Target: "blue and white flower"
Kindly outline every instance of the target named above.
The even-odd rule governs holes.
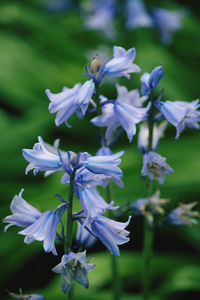
[[[150,95],[153,90],[155,89],[162,78],[164,74],[164,72],[162,66],[157,66],[159,67],[154,68],[151,73],[149,73],[145,72],[141,77],[141,92],[143,96]]]
[[[93,264],[89,264],[85,262],[86,258],[86,251],[77,253],[71,252],[62,256],[61,263],[60,263],[51,270],[56,273],[61,273],[61,287],[64,293],[67,293],[73,285],[74,284],[74,280],[78,282],[80,284],[87,288],[89,287],[88,276],[88,272],[89,272],[96,266]]]
[[[16,226],[23,227],[27,227],[32,224],[41,217],[42,213],[34,207],[28,203],[22,198],[22,193],[25,191],[22,188],[19,194],[20,195],[15,195],[11,203],[10,208],[12,215],[10,215],[3,219],[3,223],[8,223],[4,230],[5,231],[11,226],[15,225]]]
[[[111,253],[117,256],[121,256],[120,255],[119,249],[117,245],[121,245],[128,242],[129,240],[128,236],[129,232],[124,228],[128,226],[128,225],[130,221],[131,217],[129,217],[128,221],[124,223],[115,221],[107,218],[103,216],[97,216],[91,223],[91,227],[92,231],[99,240],[108,248]]]
[[[143,102],[146,100],[146,97],[140,97],[138,91],[134,90],[130,92],[123,86],[116,85],[118,94],[116,101],[104,105],[103,103],[107,100],[103,97],[101,98],[102,104],[102,114],[92,119],[91,122],[95,125],[101,127],[107,127],[105,138],[109,140],[113,131],[115,131],[118,127],[122,126],[126,132],[129,140],[131,142],[133,137],[136,132],[136,125],[140,122],[145,120],[147,116],[147,113],[151,106],[150,101],[145,108],[141,107]]]
[[[115,210],[119,208],[119,206],[113,206],[114,202],[115,201],[111,201],[109,204],[105,202],[105,201],[100,195],[95,188],[81,188],[79,192],[79,197],[83,211],[84,211],[86,218],[85,222],[83,223],[85,224],[88,222],[89,218],[94,218],[99,215],[101,215],[107,210],[105,209]]]
[[[23,230],[18,233],[26,236],[24,240],[25,244],[29,244],[36,240],[41,241],[43,241],[43,245],[45,252],[51,252],[55,255],[57,255],[57,253],[54,242],[55,242],[56,234],[56,229],[59,222],[59,217],[53,212],[49,210],[40,215],[40,217],[33,223],[27,227]]]
[[[106,63],[104,65],[101,71],[99,78],[102,80],[103,75],[104,76],[119,77],[124,76],[128,79],[130,79],[130,73],[140,72],[140,67],[133,63],[134,58],[135,60],[136,52],[135,48],[131,48],[127,51],[123,48],[122,47],[114,46],[113,49],[113,58],[111,59]]]
[[[87,229],[88,227],[90,231],[88,231],[85,227],[81,226],[78,222],[78,227],[76,235],[76,240],[78,244],[83,246],[87,249],[88,249],[93,246],[96,242],[97,240],[93,234],[91,232],[91,228],[90,224],[87,224]]]
[[[51,102],[49,105],[49,109],[50,113],[54,113],[57,112],[55,122],[57,126],[61,125],[64,121],[66,125],[66,126],[71,127],[68,123],[68,118],[76,112],[78,116],[78,117],[82,117],[85,113],[91,100],[91,98],[94,92],[94,82],[91,80],[87,80],[82,86],[80,83],[76,84],[73,88],[69,89],[71,88],[64,87],[62,92],[55,94],[51,93],[51,91],[47,89],[46,93],[48,97]]]
[[[166,118],[168,122],[175,126],[177,131],[175,138],[178,139],[180,135],[181,132],[187,127],[198,129],[199,129],[199,125],[198,122],[200,122],[200,111],[196,110],[200,107],[199,101],[198,99],[191,102],[177,101],[164,101],[166,102],[159,101],[155,101],[155,105],[162,115]]]
[[[187,225],[198,224],[198,221],[194,218],[196,217],[200,217],[200,213],[196,211],[192,211],[192,208],[198,203],[193,202],[188,204],[183,204],[181,203],[178,208],[173,209],[169,215],[168,216],[168,221],[170,224],[178,226],[183,225]]]
[[[25,173],[27,174],[30,170],[34,169],[33,173],[34,173],[35,176],[39,171],[54,171],[63,170],[62,165],[58,152],[56,153],[53,151],[46,145],[41,137],[38,137],[38,143],[34,144],[34,145],[33,149],[24,149],[23,148],[22,153],[25,159],[30,163],[27,167]]]
[[[154,21],[155,25],[160,33],[161,39],[162,42],[167,45],[171,43],[172,41],[172,33],[181,29],[181,24],[182,18],[186,15],[185,12],[176,10],[173,11],[162,8],[153,8],[152,10],[152,14]]]
[[[153,20],[151,16],[146,9],[145,5],[144,4],[141,0],[127,0],[125,10],[126,8],[126,27],[129,29],[134,29],[140,27],[151,27],[154,25]]]
[[[144,123],[140,125],[140,128],[138,136],[138,147],[142,153],[144,153],[148,151],[148,147],[149,131],[148,125],[145,123]],[[155,151],[159,142],[160,138],[164,136],[164,133],[168,125],[168,122],[166,121],[162,121],[158,126],[155,124],[154,123],[153,132],[152,151]]]
[[[157,179],[161,185],[162,184],[163,184],[165,180],[165,173],[169,173],[170,174],[175,171],[166,163],[166,158],[156,153],[157,152],[149,151],[151,152],[146,152],[143,156],[143,166],[141,174],[144,178],[144,176],[148,176],[150,180],[154,180]]]

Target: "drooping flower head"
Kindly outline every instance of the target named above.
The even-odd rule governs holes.
[[[166,163],[166,158],[161,156],[155,152],[152,151],[144,153],[143,158],[143,167],[141,173],[142,176],[148,176],[150,180],[151,180],[157,179],[161,185],[162,184],[163,184],[165,180],[165,173],[169,173],[170,174],[175,171]]]
[[[115,221],[107,218],[103,216],[97,216],[91,223],[91,227],[92,231],[99,240],[108,248],[111,253],[117,256],[121,256],[117,245],[121,245],[128,242],[129,240],[128,236],[129,232],[124,228],[128,226],[128,225],[130,221],[131,217],[129,217],[128,221],[124,223]]]
[[[61,287],[64,293],[67,293],[73,285],[74,284],[74,280],[78,282],[80,284],[87,288],[89,287],[88,276],[88,272],[89,272],[96,266],[93,264],[89,264],[85,262],[86,258],[86,251],[77,253],[71,252],[62,256],[61,263],[60,263],[51,270],[56,273],[61,273]]]
[[[143,96],[150,95],[152,91],[156,88],[162,78],[164,74],[164,72],[162,66],[157,66],[159,67],[154,68],[150,74],[146,72],[142,75],[140,81],[141,79],[141,92]]]
[[[178,207],[171,211],[169,215],[168,216],[168,221],[170,224],[178,226],[183,225],[187,225],[198,224],[197,219],[196,221],[195,217],[200,217],[200,213],[196,211],[192,211],[192,208],[198,203],[193,202],[194,203],[185,204],[180,203],[179,207]]]
[[[55,94],[51,93],[51,91],[47,89],[46,93],[50,101],[49,108],[50,113],[57,113],[55,121],[56,125],[58,126],[65,122],[66,126],[71,127],[68,123],[68,118],[75,113],[77,113],[78,117],[82,117],[85,114],[90,102],[94,92],[94,84],[93,80],[87,80],[82,86],[80,83],[76,84],[73,88],[69,89],[71,88],[64,87],[62,92]]]
[[[96,117],[91,120],[92,123],[97,126],[102,127],[106,126],[107,128],[105,137],[108,142],[111,136],[111,135],[118,127],[122,126],[126,132],[129,140],[131,142],[133,137],[136,132],[136,126],[139,122],[144,121],[147,116],[147,113],[150,108],[151,104],[150,102],[145,108],[141,107],[143,102],[148,98],[144,97],[140,97],[139,93],[136,89],[130,92],[123,86],[116,85],[118,94],[116,101],[111,102],[107,104],[103,104],[106,100],[105,98],[102,98],[102,115]]]
[[[126,27],[129,29],[134,29],[140,27],[152,27],[153,25],[153,20],[150,14],[148,13],[144,4],[141,0],[127,0],[126,3]]]
[[[199,101],[198,99],[191,102],[177,101],[165,101],[165,102],[158,100],[155,101],[155,105],[156,107],[167,120],[170,123],[176,127],[176,131],[177,131],[175,138],[178,139],[180,135],[181,132],[187,127],[198,129],[199,129],[199,125],[198,122],[200,122],[200,111],[196,110],[200,107]]]

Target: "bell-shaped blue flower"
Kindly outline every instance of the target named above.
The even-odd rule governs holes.
[[[140,125],[140,128],[138,136],[138,147],[142,153],[144,153],[148,151],[148,147],[149,131],[148,125],[145,123],[144,123]],[[165,131],[167,127],[168,123],[167,121],[164,121],[158,125],[154,124],[153,133],[152,150],[155,151],[157,147],[159,141],[161,137],[163,137]]]
[[[128,242],[129,240],[128,236],[129,232],[124,228],[128,226],[128,225],[130,221],[131,217],[129,217],[128,221],[124,223],[115,221],[107,218],[103,216],[98,216],[92,221],[91,226],[92,231],[99,240],[108,248],[111,253],[117,256],[121,256],[120,255],[119,249],[117,245],[121,245]]]
[[[27,174],[30,170],[34,169],[33,173],[36,175],[38,171],[53,171],[62,170],[62,164],[60,160],[59,154],[54,152],[50,150],[41,137],[37,137],[39,142],[34,145],[33,149],[24,149],[23,148],[22,153],[25,159],[30,163],[27,167],[25,173]]]
[[[22,194],[24,190],[23,188],[18,195],[15,195],[11,203],[10,208],[12,215],[8,216],[2,220],[9,225],[5,226],[5,231],[11,226],[15,225],[21,227],[27,227],[32,224],[37,220],[39,219],[42,214],[41,212],[37,210],[37,209],[28,203],[22,198]]]
[[[195,217],[200,217],[200,213],[197,211],[192,211],[192,208],[198,203],[193,202],[192,203],[186,204],[182,204],[182,203],[176,208],[172,210],[168,216],[168,221],[170,224],[178,226],[183,225],[187,225],[198,224],[197,219],[196,221]]]
[[[41,216],[32,224],[27,227],[23,230],[18,233],[26,236],[24,240],[25,244],[29,244],[36,240],[41,241],[43,241],[43,245],[45,252],[51,252],[55,255],[57,255],[57,250],[56,252],[54,241],[55,243],[56,233],[56,229],[59,222],[59,217],[53,212],[49,210],[41,214]]]
[[[117,180],[122,177],[122,172],[120,168],[117,166],[120,164],[121,160],[122,159],[118,158],[124,154],[124,151],[120,151],[120,152],[111,155],[93,156],[89,157],[84,163],[85,167],[92,172],[98,174],[102,174],[108,176]]]
[[[122,126],[126,132],[129,140],[131,142],[133,137],[136,132],[136,126],[139,122],[144,121],[147,116],[147,113],[151,105],[150,101],[146,108],[141,107],[143,102],[148,98],[144,97],[140,97],[139,93],[136,89],[130,92],[123,86],[116,85],[118,94],[117,100],[113,103],[109,103],[102,106],[102,114],[92,119],[91,122],[97,126],[102,127],[107,126],[106,135],[106,140],[109,140],[112,133],[114,131],[119,127]],[[106,101],[102,97],[102,102]]]
[[[170,123],[176,127],[176,131],[177,131],[175,138],[178,139],[180,135],[181,132],[187,127],[198,129],[199,129],[199,125],[198,122],[200,122],[200,111],[196,110],[200,107],[198,99],[191,102],[177,101],[166,101],[164,102],[160,101],[156,101],[155,104],[156,107],[162,114],[167,120]]]
[[[141,0],[127,0],[126,3],[126,27],[129,29],[134,29],[140,27],[152,27],[153,25],[153,20],[150,14],[148,13],[144,4]]]
[[[135,64],[133,64],[133,60],[134,60],[136,55],[136,51],[135,48],[131,48],[127,51],[123,48],[122,47],[114,46],[113,49],[113,58],[108,61],[104,66],[101,73],[102,73],[100,77],[104,76],[119,77],[124,76],[128,79],[130,79],[130,73],[136,72],[140,72],[140,67]]]
[[[105,209],[115,210],[119,208],[119,206],[113,206],[114,202],[115,201],[111,201],[110,204],[106,203],[105,201],[100,195],[95,188],[81,188],[79,192],[79,197],[83,211],[84,211],[86,218],[85,222],[83,223],[87,223],[89,218],[94,218],[99,215],[101,215],[107,210]]]
[[[64,293],[67,293],[73,285],[74,284],[74,280],[78,282],[80,284],[87,288],[89,287],[88,274],[95,266],[94,264],[89,264],[85,262],[86,258],[86,251],[77,253],[71,252],[62,256],[61,263],[60,263],[51,270],[56,273],[61,273],[61,287]]]
[[[164,72],[162,66],[157,66],[159,67],[154,68],[150,74],[146,72],[142,75],[140,81],[141,79],[141,92],[143,96],[148,95],[156,88],[162,78],[164,74]]]
[[[141,174],[143,176],[148,176],[150,180],[154,180],[157,179],[161,185],[162,184],[163,184],[165,180],[165,173],[169,173],[170,174],[175,171],[166,163],[166,158],[161,156],[155,152],[151,151],[150,152],[146,152],[143,156],[143,166]]]
[[[56,125],[58,126],[64,122],[65,122],[66,126],[71,127],[68,123],[68,118],[76,112],[78,116],[78,117],[82,117],[85,113],[87,109],[94,91],[94,82],[91,80],[85,82],[81,87],[81,83],[76,84],[73,88],[70,89],[66,87],[64,87],[62,92],[57,94],[53,94],[47,88],[46,93],[48,97],[51,102],[49,105],[49,109],[50,113],[54,113],[57,112],[57,113],[55,121]]]
[[[90,231],[89,232],[86,228],[82,226],[78,223],[78,227],[76,235],[76,240],[78,244],[79,245],[83,246],[87,249],[91,248],[96,242],[97,240],[93,234],[91,232],[91,228],[90,224],[87,224],[87,229],[88,227]]]

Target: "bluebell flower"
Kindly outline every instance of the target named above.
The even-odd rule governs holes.
[[[119,208],[119,206],[113,206],[114,202],[115,201],[111,201],[109,204],[105,202],[105,201],[100,195],[95,188],[81,188],[79,192],[79,197],[83,211],[84,211],[86,218],[84,225],[85,224],[87,223],[89,218],[94,218],[99,215],[101,215],[107,210],[105,209],[115,210]]]
[[[138,136],[138,147],[142,153],[147,152],[148,150],[148,149],[149,129],[147,124],[145,123],[144,123],[140,125],[140,128]],[[165,129],[166,130],[168,123],[167,121],[162,121],[158,126],[155,124],[154,123],[153,132],[152,151],[155,151],[157,147],[159,141],[161,137],[163,137]]]
[[[126,132],[129,140],[131,142],[133,137],[136,132],[136,125],[140,122],[145,120],[147,116],[147,113],[151,106],[150,101],[145,108],[141,107],[143,102],[146,100],[146,97],[140,97],[138,91],[136,90],[129,92],[126,88],[122,86],[116,85],[118,93],[118,97],[114,103],[110,103],[103,105],[104,100],[106,99],[102,98],[102,114],[92,119],[91,122],[95,125],[101,127],[107,127],[105,138],[109,140],[113,131],[115,131],[118,127],[122,126]]]
[[[111,155],[93,156],[89,157],[84,163],[85,167],[90,171],[96,174],[102,174],[108,176],[117,180],[122,177],[122,172],[120,168],[117,166],[120,164],[121,160],[122,159],[118,158],[124,154],[124,151],[120,151],[120,152]]]
[[[53,212],[49,210],[43,213],[42,213],[40,217],[33,223],[27,227],[23,230],[18,233],[26,236],[24,240],[25,244],[29,244],[36,240],[41,241],[43,241],[43,245],[45,252],[51,252],[55,255],[57,255],[57,253],[54,242],[55,242],[56,234],[56,229],[59,222],[59,217]]]
[[[146,9],[145,5],[144,4],[141,0],[127,0],[125,10],[126,8],[126,27],[129,29],[134,29],[140,27],[151,27],[154,25],[153,20],[151,16]]]
[[[114,38],[116,34],[116,32],[113,25],[115,12],[115,0],[98,0],[94,2],[93,1],[93,6],[91,8],[91,14],[89,17],[87,14],[87,18],[85,23],[88,28],[96,30],[100,30],[109,38]]]
[[[52,269],[53,272],[57,273],[61,273],[61,287],[64,293],[67,293],[73,285],[74,284],[74,280],[78,282],[80,284],[87,288],[89,287],[88,276],[88,272],[89,272],[96,266],[93,264],[89,264],[85,262],[86,258],[86,251],[77,253],[71,252],[68,254],[63,255],[61,261],[57,266]]]
[[[23,294],[21,289],[19,289],[19,294],[11,292],[8,291],[9,295],[13,298],[25,300],[45,300],[45,299],[42,295],[34,294]]]
[[[161,8],[153,8],[152,11],[152,15],[154,19],[155,26],[156,26],[159,32],[161,37],[161,41],[165,44],[169,45],[172,41],[172,33],[180,29],[181,27],[181,21],[185,14],[183,11],[177,10],[173,11]]]
[[[151,92],[155,89],[162,78],[164,74],[164,72],[162,66],[157,66],[159,67],[154,68],[150,74],[146,72],[142,75],[140,79],[141,81],[141,92],[143,96],[151,94]]]
[[[49,105],[49,109],[50,113],[53,113],[57,112],[56,118],[55,121],[56,125],[58,126],[64,122],[65,122],[66,126],[71,127],[68,123],[68,118],[76,112],[78,116],[78,117],[82,117],[85,113],[87,109],[94,91],[94,84],[92,80],[87,80],[82,86],[80,83],[76,84],[73,88],[69,89],[71,88],[64,87],[62,92],[57,94],[54,94],[49,90],[48,89],[45,91],[48,97],[51,102]]]
[[[90,224],[87,224],[87,227],[89,227],[90,232],[84,227],[82,226],[78,223],[78,227],[76,235],[76,240],[78,244],[83,246],[87,249],[91,247],[95,244],[97,240],[93,234],[91,233],[91,228]]]
[[[166,102],[159,101],[155,101],[155,105],[162,115],[166,118],[168,122],[175,126],[177,132],[175,138],[178,139],[180,135],[180,133],[186,128],[184,127],[189,127],[197,129],[199,129],[199,125],[198,122],[200,122],[200,111],[197,111],[200,105],[199,106],[199,101],[198,99],[191,102],[177,101],[164,101]]]
[[[92,231],[99,240],[108,248],[111,253],[117,256],[121,256],[120,255],[119,249],[117,245],[121,245],[128,242],[129,240],[128,236],[129,232],[124,228],[128,226],[128,225],[130,221],[131,217],[129,217],[128,221],[124,223],[115,221],[107,218],[103,216],[97,216],[91,223],[91,227]]]
[[[38,137],[38,143],[34,144],[34,145],[33,149],[24,149],[23,148],[22,153],[25,159],[30,163],[27,167],[25,173],[27,174],[30,170],[34,169],[33,173],[36,175],[38,171],[52,171],[63,170],[62,166],[58,152],[56,155],[54,152],[50,151],[47,145],[46,145],[41,137]]]
[[[19,195],[15,195],[11,203],[10,208],[11,211],[13,215],[8,216],[2,220],[9,225],[5,226],[5,231],[11,226],[15,225],[21,227],[27,227],[32,224],[37,220],[39,219],[42,214],[41,213],[41,212],[34,207],[28,203],[22,198],[22,194],[24,190],[25,189],[21,189]]]
[[[143,176],[148,176],[150,180],[151,180],[157,179],[161,185],[162,184],[163,184],[165,180],[165,173],[169,173],[170,174],[175,171],[166,163],[166,158],[161,156],[155,152],[151,151],[150,152],[146,152],[143,156],[143,166],[141,174]]]
[[[183,225],[187,225],[198,224],[197,219],[196,221],[195,217],[200,217],[200,213],[196,211],[192,211],[192,208],[198,203],[193,202],[192,203],[186,204],[182,204],[182,203],[176,208],[171,211],[171,212],[168,216],[168,221],[170,224],[178,226]]]
[[[153,215],[156,214],[164,214],[164,210],[162,206],[168,202],[169,202],[169,199],[161,199],[160,196],[160,192],[158,189],[152,196],[148,198],[142,198],[137,200],[133,203],[132,208],[133,210],[136,215],[145,215],[148,220],[151,225],[153,222]]]
[[[133,64],[133,60],[134,60],[136,55],[136,51],[135,48],[131,48],[127,51],[123,48],[122,47],[114,46],[113,49],[113,58],[108,61],[108,62],[104,64],[103,69],[102,67],[100,78],[103,76],[119,77],[124,76],[128,79],[130,79],[130,73],[136,72],[140,72],[140,67],[135,64]]]

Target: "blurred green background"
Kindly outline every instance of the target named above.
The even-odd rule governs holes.
[[[184,1],[189,12],[182,22],[183,28],[174,34],[174,41],[168,48],[161,44],[156,29],[139,28],[131,32],[126,32],[122,24],[125,16],[116,19],[114,25],[118,33],[114,40],[109,40],[99,32],[86,29],[81,11],[74,5],[72,9],[53,10],[48,6],[51,1],[27,0],[0,0],[0,117],[1,145],[0,150],[1,170],[1,219],[11,213],[9,207],[13,196],[19,193],[22,187],[26,190],[22,196],[30,203],[43,211],[56,207],[59,202],[54,195],[60,193],[65,199],[68,191],[66,186],[60,183],[60,173],[44,179],[42,173],[35,177],[30,173],[27,177],[24,173],[27,162],[22,158],[21,148],[31,148],[40,134],[46,142],[51,143],[57,138],[61,138],[61,149],[80,151],[87,151],[94,155],[99,146],[96,136],[96,128],[89,123],[90,117],[80,121],[75,115],[70,120],[73,129],[66,128],[64,124],[57,129],[54,123],[55,115],[50,115],[48,111],[49,102],[44,92],[46,88],[58,93],[64,85],[71,87],[76,83],[85,81],[84,68],[89,63],[88,58],[100,48],[106,50],[111,57],[113,44],[127,48],[135,47],[137,52],[135,63],[144,71],[149,72],[161,63],[166,73],[157,92],[165,88],[164,99],[190,101],[199,97],[200,35],[200,24],[198,12],[198,1]],[[156,229],[152,267],[152,299],[200,299],[200,226],[177,228],[167,225]],[[18,229],[13,227],[5,234],[1,223],[0,240],[1,269],[0,276],[0,299],[9,299],[6,290],[17,292],[21,286],[26,293],[40,293],[50,300],[67,298],[60,291],[60,276],[52,273],[51,269],[59,262],[60,258],[43,252],[41,243],[35,242],[30,245],[24,245],[22,236],[17,236]],[[158,151],[161,155],[166,156],[169,163],[175,171],[172,175],[168,176],[165,183],[161,188],[161,197],[171,199],[172,207],[179,202],[200,201],[200,132],[186,129],[178,141],[174,140],[175,129],[171,127],[167,130],[166,137],[160,143]],[[121,256],[119,260],[120,273],[122,278],[123,300],[140,299],[140,270],[142,239],[142,219],[134,216],[130,228],[131,243],[121,248]],[[132,144],[128,144],[126,135],[122,134],[112,151],[126,150],[121,166],[124,173],[124,189],[115,188],[117,204],[122,204],[145,196],[144,185],[140,177],[142,162],[135,136]],[[99,242],[93,249],[87,250],[97,267],[90,273],[90,287],[88,291],[76,284],[75,291],[75,300],[94,299],[102,300],[111,299],[110,287],[111,283],[109,269],[110,255]],[[116,98],[115,81],[108,81],[101,86],[101,92],[109,98]],[[154,5],[177,10],[183,1],[163,1],[148,1],[149,6]],[[117,81],[131,89],[139,87],[140,74],[133,74],[130,80],[120,79]],[[59,254],[62,255],[62,247],[58,246]],[[72,5],[79,1],[71,1]],[[77,202],[74,209],[79,207]]]

